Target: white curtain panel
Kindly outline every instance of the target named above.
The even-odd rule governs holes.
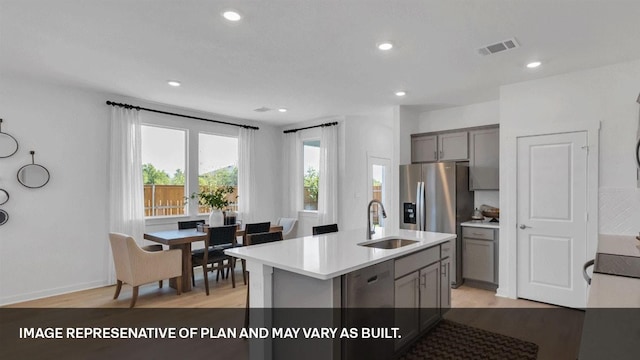
[[[330,224],[337,223],[338,215],[338,126],[326,126],[321,128],[320,151],[320,159],[318,199],[318,215],[320,224]]]
[[[298,132],[284,134],[283,151],[283,162],[284,166],[283,179],[284,213],[286,217],[294,218],[298,219],[298,211],[302,206],[303,181],[302,160],[302,143]]]
[[[256,184],[258,180],[254,170],[255,154],[255,129],[240,128],[239,135],[239,139],[238,190],[238,207],[239,217],[245,223],[252,222],[256,209]]]
[[[110,231],[131,235],[140,245],[143,241],[144,223],[144,201],[141,150],[141,124],[139,111],[114,106],[111,111],[109,173],[109,185]]]

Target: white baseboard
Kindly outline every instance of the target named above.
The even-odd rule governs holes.
[[[72,292],[91,289],[110,285],[107,280],[102,280],[62,287],[44,290],[29,293],[10,296],[0,298],[0,306],[8,305],[28,301],[35,300],[52,296],[60,295]]]

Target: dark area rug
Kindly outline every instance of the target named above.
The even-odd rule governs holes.
[[[501,359],[537,359],[538,345],[518,339],[472,327],[447,320],[443,320],[432,330],[421,339],[399,359],[403,360],[432,359]]]

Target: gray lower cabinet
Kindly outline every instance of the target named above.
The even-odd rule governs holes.
[[[440,265],[440,311],[441,315],[447,312],[451,307],[451,279],[450,275],[451,267],[451,263],[450,258],[446,258],[441,260]]]
[[[440,256],[440,245],[431,248],[406,256],[395,261],[395,305],[395,326],[400,329],[401,338],[395,340],[395,350],[399,349],[416,338],[420,333],[441,319],[441,303],[450,306],[450,299],[449,258],[442,260]],[[443,264],[446,271],[447,277],[443,278],[442,274]]]
[[[471,280],[475,280],[493,284],[497,284],[497,230],[493,229],[469,227],[463,227],[463,238],[462,240],[463,252],[462,256],[463,260],[463,278]]]
[[[440,263],[438,262],[426,267],[420,270],[420,331],[424,330],[438,321],[440,317],[440,311],[439,307],[440,301]]]
[[[395,326],[401,329],[401,338],[395,339],[395,349],[397,350],[419,334],[419,326],[417,320],[419,317],[419,272],[416,271],[395,281]]]

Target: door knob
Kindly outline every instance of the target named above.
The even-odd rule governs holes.
[[[522,224],[518,227],[523,230],[527,228],[532,228],[529,226],[524,225],[526,224]]]

